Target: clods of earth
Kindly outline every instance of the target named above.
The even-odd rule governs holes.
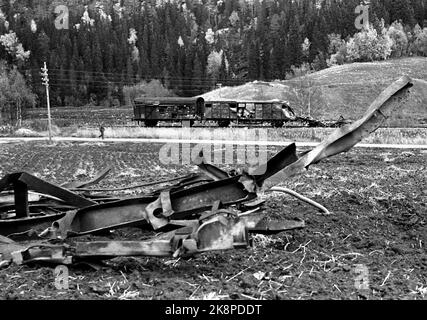
[[[142,257],[115,258],[102,263],[71,266],[68,271],[68,290],[55,288],[55,267],[39,265],[11,265],[0,270],[0,299],[427,299],[427,153],[422,150],[395,150],[354,148],[347,153],[333,157],[313,166],[305,173],[289,180],[281,179],[280,174],[268,181],[267,186],[278,184],[290,188],[324,205],[333,214],[324,216],[314,208],[287,195],[260,191],[259,196],[266,199],[265,209],[272,219],[300,218],[306,222],[305,228],[272,235],[254,235],[251,248],[219,252],[211,252],[185,259]],[[190,164],[165,164],[158,156],[163,144],[99,143],[59,143],[52,145],[41,142],[0,144],[0,176],[16,171],[27,171],[47,180],[60,184],[69,181],[90,178],[103,168],[111,165],[112,171],[98,186],[102,188],[120,187],[178,176],[197,171],[197,167]],[[103,235],[101,239],[114,239],[131,240],[144,239],[150,234],[138,229],[122,229]],[[153,190],[154,186],[117,192],[120,197],[137,196]],[[219,165],[226,171],[236,167],[232,164]],[[279,147],[268,147],[269,156],[278,151]]]

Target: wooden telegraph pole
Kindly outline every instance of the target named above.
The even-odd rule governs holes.
[[[311,118],[311,89],[310,80],[307,81],[309,81],[308,84],[308,117]]]
[[[44,62],[44,67],[41,68],[42,72],[41,71],[42,79],[42,83],[46,88],[47,107],[48,119],[48,126],[49,138],[49,142],[52,142],[52,138],[51,121],[50,103],[49,92],[49,85],[48,70],[46,64],[46,62]]]

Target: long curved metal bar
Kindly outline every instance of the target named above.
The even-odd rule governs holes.
[[[230,205],[254,199],[257,195],[246,190],[244,186],[240,181],[241,176],[236,176],[227,179],[216,181],[169,193],[163,192],[158,196],[134,198],[94,205],[79,210],[75,213],[65,215],[67,216],[56,222],[56,227],[62,236],[71,235],[80,235],[105,230],[129,226],[142,225],[150,223],[154,229],[158,229],[168,224],[170,219],[178,220],[183,219],[192,219],[196,215],[206,210],[210,209],[215,201],[220,201],[225,205]]]
[[[281,174],[283,178],[288,178],[300,173],[311,165],[331,156],[347,151],[370,134],[379,128],[384,122],[388,118],[392,115],[394,111],[405,104],[409,99],[410,88],[414,85],[409,77],[404,76],[386,88],[370,106],[362,118],[350,124],[337,129],[332,134],[316,147],[296,161],[285,168]]]

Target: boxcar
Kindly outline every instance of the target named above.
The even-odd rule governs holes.
[[[140,122],[144,122],[145,125],[149,127],[153,127],[157,125],[159,121],[172,122],[181,122],[184,120],[188,120],[192,125],[195,120],[199,120],[203,118],[204,110],[204,99],[200,97],[189,98],[175,97],[144,97],[142,98],[138,98],[134,100],[134,116],[133,120]]]

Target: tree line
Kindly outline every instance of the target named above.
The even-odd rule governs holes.
[[[362,3],[358,0],[179,0],[148,0],[92,1],[4,0],[0,8],[0,59],[6,61],[7,68],[2,68],[4,76],[13,70],[22,74],[36,99],[27,100],[34,104],[44,105],[45,92],[40,80],[40,68],[46,60],[49,70],[52,106],[84,105],[89,104],[109,106],[126,104],[125,89],[156,78],[168,92],[183,96],[194,96],[215,88],[218,84],[234,85],[257,79],[263,80],[284,79],[293,75],[296,68],[305,65],[314,70],[321,70],[332,65],[356,61],[368,61],[408,55],[427,55],[427,6],[424,0],[369,0],[369,28],[360,32],[355,26],[355,8]],[[55,8],[61,4],[67,5],[69,14],[68,29],[58,29]]]

